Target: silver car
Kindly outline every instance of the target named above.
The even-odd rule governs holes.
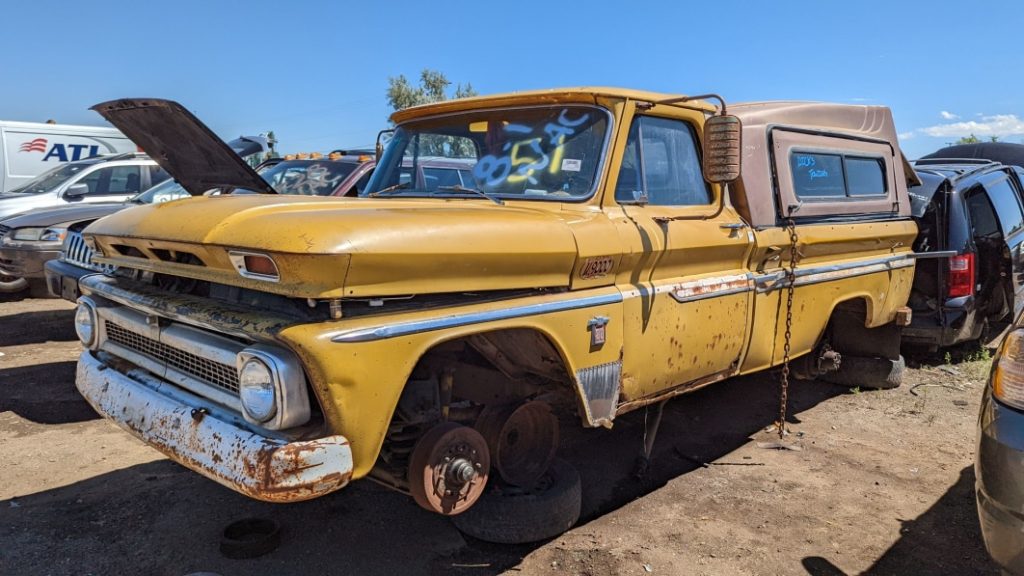
[[[95,157],[63,164],[43,174],[24,186],[0,195],[0,219],[40,208],[61,206],[74,203],[115,202],[124,201],[144,190],[169,178],[168,174],[147,156],[136,152],[116,155]]]

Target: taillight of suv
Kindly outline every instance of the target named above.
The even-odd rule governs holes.
[[[964,254],[950,257],[947,292],[949,298],[961,297],[973,295],[975,284],[975,256],[972,252]]]

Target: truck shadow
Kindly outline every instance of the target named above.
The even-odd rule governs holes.
[[[495,574],[514,567],[543,543],[501,547],[462,536],[445,518],[422,511],[407,497],[361,481],[334,495],[299,504],[277,505],[253,501],[164,459],[117,470],[65,486],[0,502],[0,538],[10,544],[0,559],[0,573],[142,573],[183,575],[197,570],[228,574],[286,574],[337,573],[370,575]],[[649,469],[641,481],[634,476],[634,464],[643,447],[644,409],[621,417],[613,430],[565,430],[561,455],[579,468],[583,478],[584,508],[581,523],[610,512],[662,486],[670,480],[729,454],[777,417],[778,389],[772,374],[730,380],[675,399],[667,405]],[[218,552],[219,535],[227,523],[248,516],[269,517],[282,523],[283,544],[267,556],[250,560],[228,560]],[[789,393],[794,422],[801,412],[845,390],[816,382],[794,382]]]
[[[75,309],[60,309],[58,310],[28,311],[0,317],[0,347],[14,346],[59,341],[76,341],[77,339],[73,322]]]
[[[863,575],[876,576],[915,574],[948,575],[985,575],[1000,574],[999,569],[988,556],[985,550],[976,513],[974,494],[975,477],[972,465],[962,470],[958,481],[924,513],[914,519],[901,519],[900,537]],[[804,568],[811,576],[845,576],[845,573],[824,557],[808,557],[803,559]]]
[[[100,418],[81,396],[74,385],[76,366],[75,360],[44,364],[0,369],[0,413],[10,411],[27,420],[41,424],[63,424]]]

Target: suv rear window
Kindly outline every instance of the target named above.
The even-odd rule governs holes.
[[[798,152],[791,154],[790,161],[794,190],[798,198],[827,198],[832,199],[850,197],[881,196],[887,194],[885,171],[883,160],[876,158],[817,152]]]

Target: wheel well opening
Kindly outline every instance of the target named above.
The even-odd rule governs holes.
[[[579,414],[580,407],[571,376],[564,359],[550,339],[540,331],[527,328],[512,328],[464,336],[436,344],[420,357],[406,383],[394,412],[372,477],[400,490],[406,486],[409,457],[418,441],[428,430],[442,422],[453,422],[474,427],[486,411],[537,401],[545,402],[560,420]]]

